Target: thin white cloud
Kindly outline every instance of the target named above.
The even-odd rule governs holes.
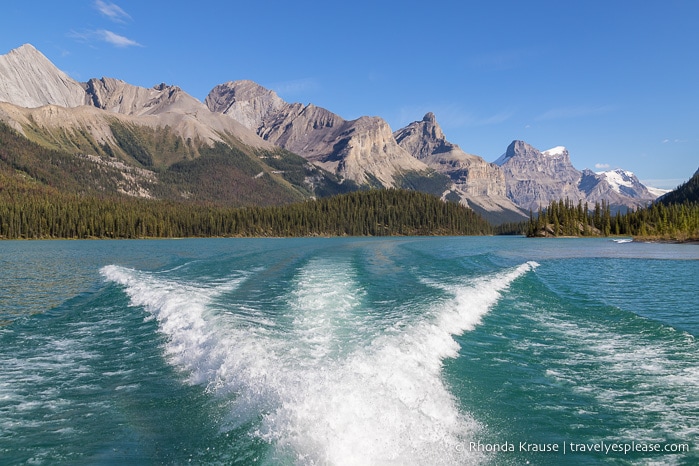
[[[122,48],[135,46],[140,47],[144,46],[136,41],[115,33],[111,31],[102,29],[103,30],[88,30],[80,32],[72,31],[67,36],[82,42],[92,42],[97,40],[105,42],[117,47]]]
[[[564,119],[592,116],[608,113],[614,111],[617,107],[610,105],[603,105],[601,106],[583,106],[565,107],[553,108],[541,114],[534,119],[537,121]]]
[[[479,125],[490,125],[502,123],[508,120],[516,113],[511,109],[507,109],[488,117],[478,120],[476,124]]]
[[[95,8],[103,15],[115,22],[120,23],[124,23],[132,19],[129,14],[125,12],[122,8],[115,4],[102,1],[103,0],[96,0],[94,4]]]
[[[684,143],[689,141],[686,139],[665,139],[661,142],[665,144],[672,142],[673,143]]]
[[[610,165],[607,163],[597,163],[593,166],[597,169],[606,169],[610,168]]]
[[[96,31],[102,40],[115,46],[123,48],[124,47],[136,46],[143,47],[140,43],[126,37],[120,35],[108,30],[100,30]]]

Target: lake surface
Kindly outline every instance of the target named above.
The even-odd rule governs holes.
[[[93,241],[0,241],[0,464],[257,464],[266,465],[507,464],[699,464],[699,246],[621,242],[608,239],[529,239],[509,237],[435,238],[217,239]]]

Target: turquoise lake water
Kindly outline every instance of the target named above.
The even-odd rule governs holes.
[[[451,238],[215,239],[123,241],[0,241],[0,464],[186,464],[341,465],[699,464],[699,245],[652,244],[598,239],[531,239],[508,237],[457,237]]]

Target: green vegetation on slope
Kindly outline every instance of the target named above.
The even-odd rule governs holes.
[[[256,150],[232,140],[231,144],[218,143],[210,147],[197,141],[183,140],[168,127],[156,129],[123,124],[115,120],[111,126],[117,144],[112,146],[107,144],[99,145],[84,134],[75,140],[76,144],[67,149],[68,143],[56,145],[45,141],[33,142],[0,121],[0,164],[12,167],[15,176],[26,176],[66,194],[104,195],[120,195],[126,193],[165,200],[207,202],[229,206],[276,205],[299,201],[315,196],[326,196],[357,190],[357,185],[351,182],[341,182],[333,175],[311,164],[300,156],[284,150]],[[26,127],[24,132],[38,131]],[[67,138],[67,133],[60,133]]]
[[[80,157],[64,151],[48,148],[37,143],[32,142],[15,131],[0,121],[0,168],[5,168],[6,178],[2,184],[10,183],[10,178],[17,177],[31,179],[40,184],[52,187],[61,192],[77,194],[95,194],[101,192],[118,193],[117,185],[118,181],[123,178],[121,172],[115,168],[107,165],[101,166],[84,157]]]

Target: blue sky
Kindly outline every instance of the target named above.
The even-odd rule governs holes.
[[[395,130],[434,111],[448,139],[467,151],[494,162],[514,139],[521,139],[542,150],[563,144],[577,169],[629,169],[650,186],[672,189],[691,176],[699,167],[699,1],[592,0],[548,1],[529,0],[457,1],[374,1],[330,2],[307,1],[117,0],[4,0],[0,9],[0,54],[30,42],[60,68],[79,81],[106,75],[148,88],[162,82],[176,84],[201,101],[217,83],[248,78],[274,90],[288,102],[315,103],[351,120],[367,114],[384,117]]]

